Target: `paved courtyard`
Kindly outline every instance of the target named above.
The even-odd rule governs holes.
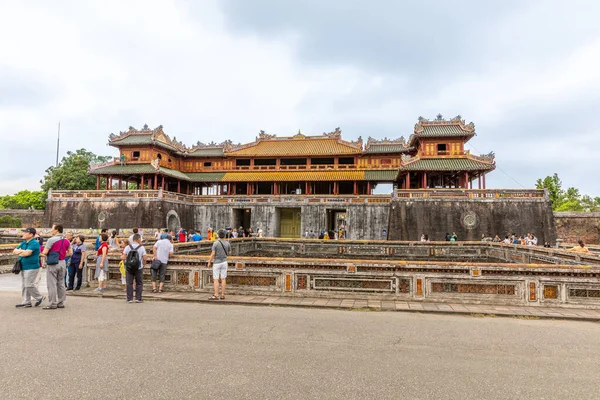
[[[366,398],[453,399],[575,398],[580,399],[597,398],[600,375],[600,324],[591,322],[492,318],[429,314],[245,306],[235,305],[147,301],[143,304],[127,304],[121,300],[70,296],[64,310],[14,309],[20,295],[7,287],[0,294],[0,399],[85,399],[108,398],[146,399],[203,398],[230,399],[362,399]]]

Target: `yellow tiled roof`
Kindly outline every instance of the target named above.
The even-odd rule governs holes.
[[[364,171],[286,171],[270,172],[228,172],[222,177],[221,182],[263,182],[267,181],[271,182],[290,181],[343,181],[364,180]]]
[[[233,150],[227,153],[228,156],[320,156],[330,156],[346,154],[361,154],[361,150],[347,144],[341,143],[337,139],[331,138],[320,138],[316,139],[301,137],[303,138],[290,138],[271,140],[260,140],[257,144],[237,150]]]

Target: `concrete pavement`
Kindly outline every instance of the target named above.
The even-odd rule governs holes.
[[[451,315],[400,313],[352,312],[314,308],[252,307],[235,305],[149,301],[142,304],[126,304],[122,299],[101,299],[69,296],[65,310],[15,309],[19,293],[4,290],[0,295],[0,399],[88,399],[111,398],[143,399],[204,398],[227,399],[358,399],[371,398],[394,399],[506,399],[525,398],[566,399],[596,399],[600,377],[600,324],[588,322],[491,318],[467,318]]]

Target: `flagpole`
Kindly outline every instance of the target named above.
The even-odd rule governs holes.
[[[56,159],[56,167],[58,166],[59,154],[60,136],[60,122],[58,122],[58,133],[57,142]]]

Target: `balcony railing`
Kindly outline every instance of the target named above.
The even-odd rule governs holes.
[[[545,190],[541,189],[418,189],[414,190],[396,189],[395,196],[399,198],[476,198],[483,199],[506,198],[546,198]]]

